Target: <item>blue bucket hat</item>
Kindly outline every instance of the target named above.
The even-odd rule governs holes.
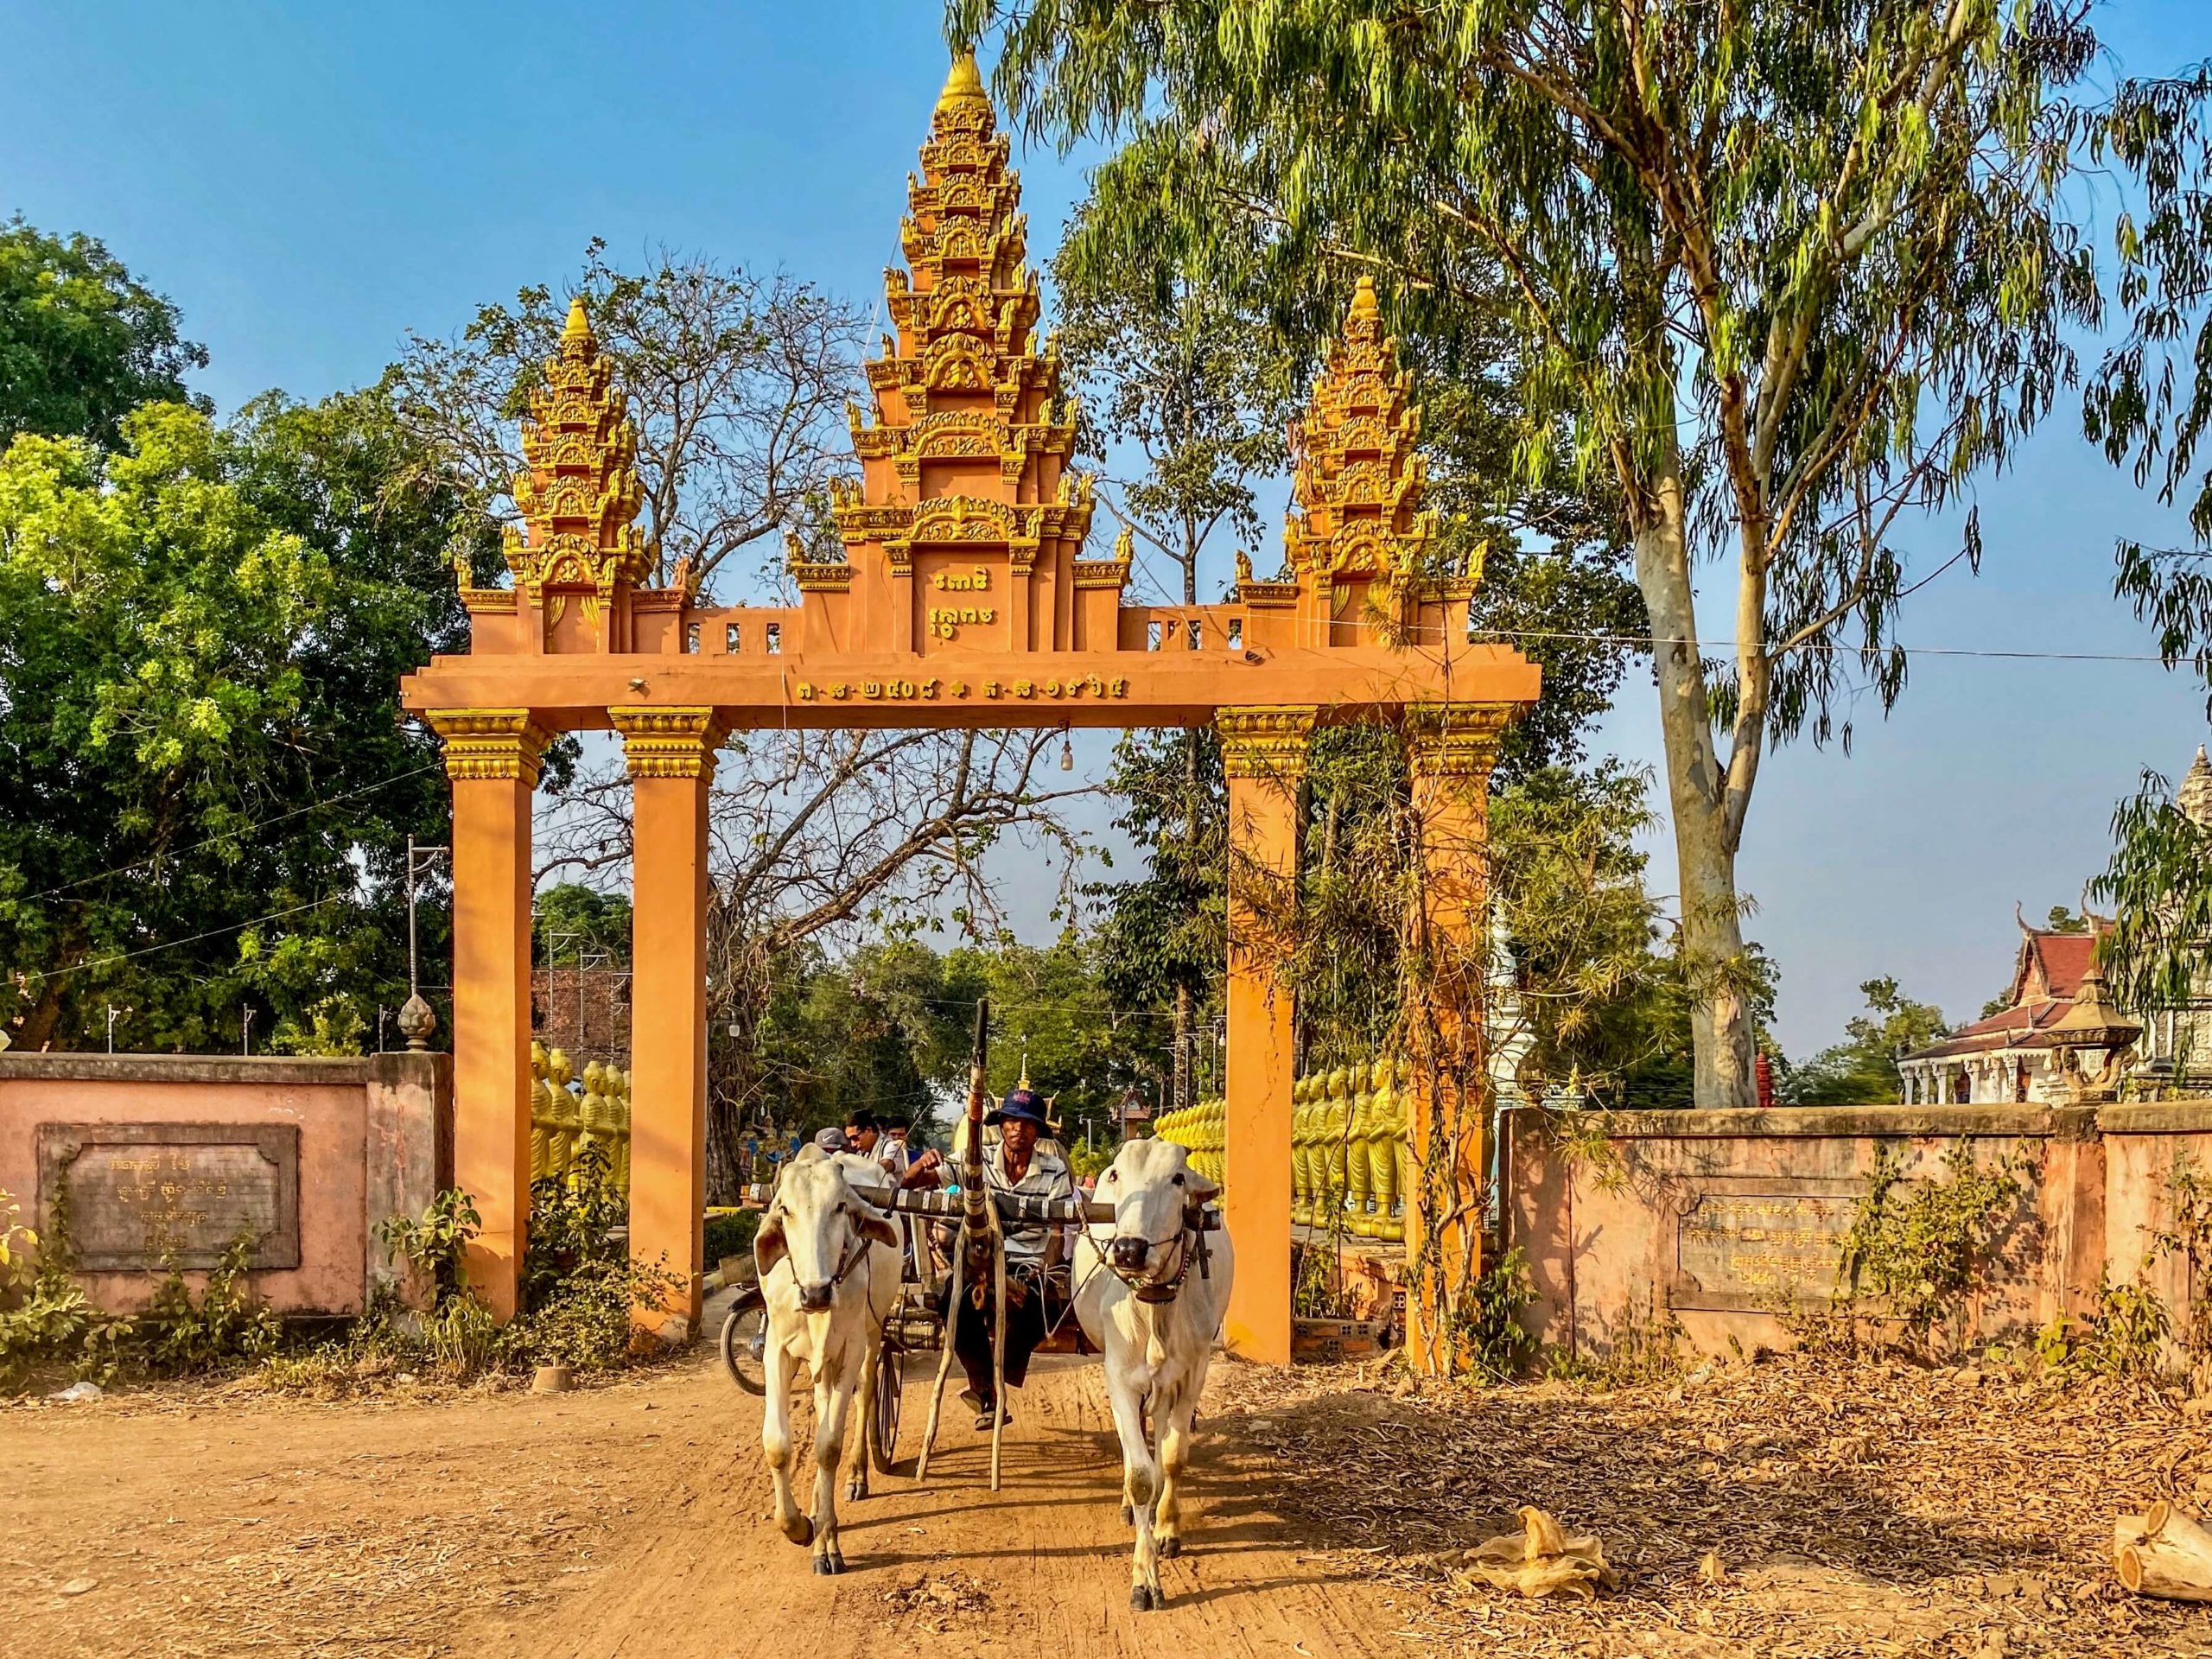
[[[1007,1095],[999,1108],[987,1115],[984,1121],[987,1125],[996,1126],[1010,1121],[1029,1122],[1043,1132],[1049,1131],[1050,1125],[1044,1114],[1043,1103],[1033,1090],[1025,1086],[1018,1086]]]

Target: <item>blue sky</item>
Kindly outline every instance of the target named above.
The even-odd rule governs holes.
[[[662,242],[873,295],[895,246],[905,181],[945,63],[934,3],[536,5],[32,4],[0,0],[0,213],[18,209],[43,229],[90,231],[179,303],[214,360],[199,384],[226,409],[272,385],[308,398],[373,378],[412,330],[442,334],[525,283],[563,282],[596,234],[620,257]],[[2016,899],[2037,918],[2102,864],[2110,810],[2145,765],[2176,772],[2208,734],[2201,693],[2151,664],[1920,657],[1896,717],[1862,711],[1853,754],[1792,747],[1769,760],[1754,806],[1741,874],[1759,908],[1750,926],[1782,964],[1781,1037],[1794,1055],[1834,1038],[1869,976],[1889,972],[1956,1018],[1971,1016],[2006,977]],[[2022,467],[1980,492],[1988,555],[1978,580],[1957,569],[1912,599],[1899,632],[1908,645],[2140,654],[2147,636],[2109,594],[2114,537],[2174,537],[2177,522],[2073,438],[2070,414],[2035,441]],[[2099,27],[2130,70],[2170,69],[2212,54],[2212,14],[2173,3],[2104,9]],[[1035,255],[1047,256],[1081,184],[1082,161],[1020,156]],[[1657,727],[1644,677],[1635,676],[1604,734],[1605,747],[1656,765]],[[1930,569],[1955,545],[1948,525],[1911,538]],[[1655,844],[1654,887],[1671,887],[1671,855]]]

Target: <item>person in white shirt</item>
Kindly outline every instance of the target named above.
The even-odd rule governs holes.
[[[1065,1161],[1036,1145],[1047,1126],[1041,1099],[1027,1086],[1017,1086],[984,1122],[1000,1128],[999,1146],[987,1150],[983,1163],[987,1185],[993,1190],[1050,1199],[1070,1200],[1075,1188]],[[1010,1389],[1023,1386],[1031,1357],[1046,1335],[1045,1279],[1060,1258],[1064,1234],[1058,1226],[1009,1230],[1006,1241],[1007,1272],[1004,1374]],[[980,1283],[964,1289],[954,1326],[954,1346],[970,1385],[961,1397],[977,1410],[976,1428],[988,1429],[994,1411],[990,1286]]]

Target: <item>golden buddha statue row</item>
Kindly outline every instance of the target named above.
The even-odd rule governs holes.
[[[1217,1185],[1223,1183],[1225,1158],[1225,1101],[1217,1098],[1200,1101],[1194,1105],[1165,1113],[1154,1122],[1155,1135],[1187,1148],[1190,1165],[1202,1177]]]
[[[1293,1224],[1329,1228],[1341,1217],[1345,1229],[1355,1236],[1398,1242],[1403,1238],[1402,1197],[1410,1188],[1406,1139],[1406,1071],[1395,1057],[1386,1057],[1299,1078],[1293,1089]]]
[[[631,1079],[627,1071],[596,1060],[588,1061],[582,1071],[581,1096],[568,1087],[577,1074],[568,1054],[533,1040],[531,1062],[531,1172],[533,1179],[569,1175],[586,1149],[597,1147],[615,1190],[627,1194],[630,1171]]]
[[[1403,1197],[1411,1188],[1406,1135],[1408,1073],[1396,1057],[1387,1056],[1298,1079],[1293,1089],[1293,1223],[1325,1228],[1341,1223],[1354,1236],[1398,1243],[1404,1237]],[[1155,1135],[1187,1148],[1192,1168],[1217,1184],[1224,1180],[1226,1103],[1213,1099],[1161,1115],[1154,1126]]]

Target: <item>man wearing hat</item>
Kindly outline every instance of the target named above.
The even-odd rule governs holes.
[[[1064,1201],[1073,1197],[1073,1182],[1065,1161],[1036,1144],[1048,1126],[1042,1100],[1029,1088],[1026,1067],[1021,1081],[983,1121],[1001,1131],[997,1147],[986,1149],[982,1167],[990,1190]],[[1005,1243],[1007,1274],[1004,1374],[1008,1387],[1022,1387],[1030,1357],[1046,1335],[1045,1279],[1060,1258],[1062,1230],[1056,1228],[1009,1231]],[[993,1414],[992,1314],[988,1284],[978,1284],[964,1291],[955,1324],[954,1345],[970,1385],[961,1397],[977,1410],[976,1428],[989,1428]]]

